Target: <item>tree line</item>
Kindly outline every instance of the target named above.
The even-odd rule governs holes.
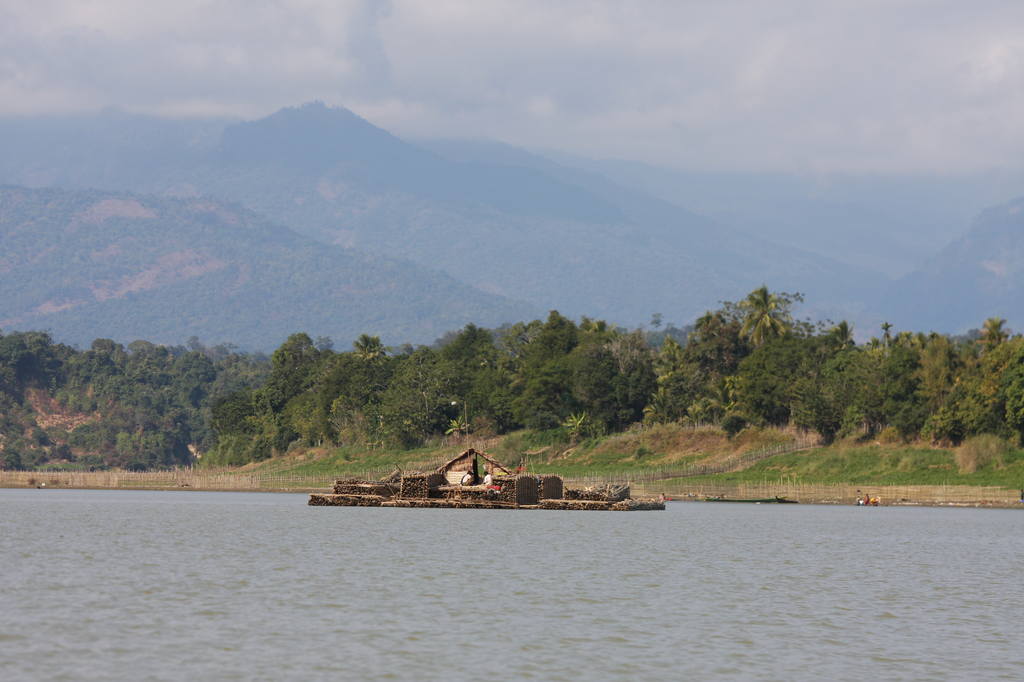
[[[37,333],[0,336],[0,400],[25,408],[25,389],[45,385],[69,410],[106,415],[63,434],[45,428],[5,440],[5,450],[38,452],[42,442],[62,443],[69,451],[49,453],[52,458],[94,451],[105,465],[158,466],[190,462],[197,452],[208,465],[238,465],[304,446],[415,447],[445,436],[492,436],[519,429],[558,430],[572,440],[624,430],[633,425],[677,422],[716,425],[733,435],[748,425],[794,426],[818,433],[825,444],[841,437],[920,439],[951,445],[983,432],[1019,439],[1024,430],[1024,338],[1011,336],[1003,319],[989,318],[980,330],[961,336],[894,331],[887,323],[867,343],[856,344],[850,324],[795,320],[793,310],[803,297],[760,287],[738,302],[725,302],[684,328],[662,327],[657,314],[650,329],[628,330],[586,317],[577,322],[553,310],[547,318],[487,330],[471,324],[430,346],[386,348],[378,337],[363,334],[348,351],[335,351],[330,340],[294,333],[268,358],[203,347],[168,348],[137,341],[126,348],[99,340],[86,352],[62,346]]]
[[[824,443],[848,436],[923,439],[952,445],[981,432],[1016,438],[1024,431],[1024,339],[1011,337],[1002,319],[989,319],[981,330],[961,337],[905,332],[894,334],[890,324],[882,324],[881,334],[858,346],[849,323],[813,323],[794,319],[793,309],[803,296],[759,288],[738,303],[727,302],[675,333],[621,329],[587,317],[577,323],[554,311],[547,318],[490,331],[470,325],[431,348],[423,347],[390,354],[377,337],[363,335],[348,353],[320,349],[304,334],[293,335],[272,355],[270,375],[264,385],[236,393],[213,406],[213,426],[220,439],[212,461],[230,465],[270,456],[295,444],[412,447],[442,435],[473,433],[484,437],[517,429],[562,429],[573,439],[622,430],[633,424],[677,422],[718,425],[732,435],[748,425],[794,426],[819,433]]]

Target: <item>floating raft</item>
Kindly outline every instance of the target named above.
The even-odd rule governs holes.
[[[430,473],[396,473],[380,481],[345,479],[336,481],[332,493],[312,493],[307,504],[311,506],[346,506],[424,508],[582,510],[624,511],[665,510],[665,503],[659,500],[633,500],[628,485],[612,485],[578,489],[565,488],[561,477],[549,475],[537,476],[523,474],[515,475],[488,455],[470,449]],[[490,477],[483,479],[481,470]]]
[[[782,497],[760,498],[737,499],[722,497],[705,497],[704,502],[726,502],[735,503],[776,504],[797,504],[798,500],[792,500]]]
[[[388,498],[376,495],[326,494],[312,493],[309,500],[309,506],[362,506],[416,508],[504,509],[572,510],[577,511],[591,510],[624,511],[665,510],[664,502],[652,500],[637,500],[629,499],[615,502],[609,501],[553,499],[540,500],[537,504],[520,505],[494,500],[446,498]]]

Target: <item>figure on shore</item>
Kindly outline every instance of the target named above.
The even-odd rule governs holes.
[[[488,472],[485,476],[483,482],[486,487],[492,490],[496,491],[500,491],[502,488],[502,486],[495,482],[493,477],[492,472]]]

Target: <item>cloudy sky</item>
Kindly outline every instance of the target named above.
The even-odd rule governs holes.
[[[532,147],[558,149],[591,156],[637,159],[684,168],[755,170],[956,172],[1020,166],[1024,161],[1024,6],[1019,0],[706,0],[699,2],[531,0],[395,0],[389,3],[334,0],[31,0],[0,0],[0,116],[85,111],[111,106],[162,115],[227,115],[252,118],[313,99],[344,105],[383,127],[405,136],[488,137]]]

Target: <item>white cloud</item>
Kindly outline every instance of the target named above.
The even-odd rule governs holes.
[[[659,2],[504,0],[398,0],[394,2],[294,0],[146,3],[123,0],[41,0],[0,11],[0,115],[91,109],[108,106],[172,115],[217,113],[251,117],[316,98],[345,105],[399,134],[492,137],[519,144],[705,168],[828,170],[967,170],[1020,164],[1024,154],[1024,5],[1010,1],[908,0]]]

